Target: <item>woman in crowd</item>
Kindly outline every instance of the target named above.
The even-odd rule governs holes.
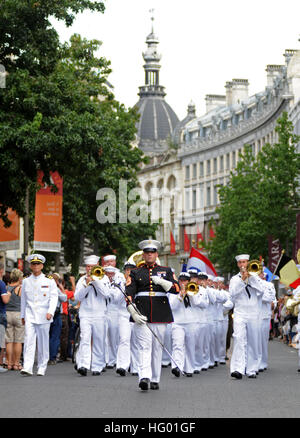
[[[11,294],[10,302],[6,305],[7,325],[5,336],[6,346],[6,358],[8,370],[19,370],[22,368],[20,361],[22,350],[22,345],[24,341],[24,327],[22,324],[20,315],[21,307],[21,286],[23,278],[23,272],[17,269],[13,269],[10,275],[10,280],[7,289]]]

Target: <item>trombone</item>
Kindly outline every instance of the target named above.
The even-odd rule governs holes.
[[[252,276],[256,276],[260,275],[263,271],[263,267],[261,262],[258,260],[254,259],[249,262],[247,268],[244,268],[244,272],[246,271]],[[245,282],[248,284],[248,277]]]

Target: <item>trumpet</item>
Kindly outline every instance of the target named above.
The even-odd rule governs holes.
[[[256,276],[260,275],[263,271],[263,267],[261,262],[258,260],[254,259],[249,262],[247,268],[245,268],[244,267],[243,272],[248,272],[250,276]],[[248,284],[248,277],[246,280],[246,284]]]
[[[199,289],[199,285],[195,282],[191,281],[186,285],[186,294],[192,296],[197,294]]]
[[[93,281],[98,279],[99,280],[103,278],[105,274],[105,270],[102,266],[98,265],[97,265],[92,268],[90,274],[88,275],[92,278],[92,282]],[[90,282],[86,285],[88,286],[90,283]]]

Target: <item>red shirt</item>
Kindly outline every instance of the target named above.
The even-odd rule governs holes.
[[[74,297],[74,291],[71,291],[65,290],[65,292],[67,296],[68,300],[67,301],[62,303],[62,308],[63,312],[61,313],[68,315],[68,303],[69,305],[68,301],[69,299]]]

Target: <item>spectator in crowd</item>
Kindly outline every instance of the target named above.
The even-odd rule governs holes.
[[[21,317],[21,286],[23,278],[23,273],[18,269],[13,269],[10,275],[10,281],[7,289],[11,294],[10,301],[6,306],[7,324],[5,340],[6,340],[6,357],[8,370],[21,370],[22,368],[20,361],[24,339],[25,328],[22,324]]]
[[[3,363],[4,358],[5,346],[5,332],[7,324],[6,313],[6,305],[9,302],[11,294],[6,288],[6,285],[2,279],[4,274],[4,264],[0,262],[0,350],[1,348],[0,357],[0,373],[7,371],[7,369]]]
[[[57,362],[57,357],[60,345],[60,340],[62,324],[61,313],[62,313],[61,306],[62,303],[67,301],[67,296],[62,285],[60,281],[60,274],[55,272],[52,276],[56,283],[57,287],[58,294],[58,298],[56,310],[50,327],[49,344],[49,360],[48,365],[55,365]]]
[[[72,290],[68,290],[64,279],[61,279],[60,282],[62,285],[65,293],[67,297],[67,302],[62,302],[61,311],[61,316],[62,324],[60,340],[60,356],[58,362],[68,361],[68,350],[69,330],[69,326],[71,322],[69,318],[69,300],[74,301],[75,283],[75,278],[70,276],[70,281]]]

